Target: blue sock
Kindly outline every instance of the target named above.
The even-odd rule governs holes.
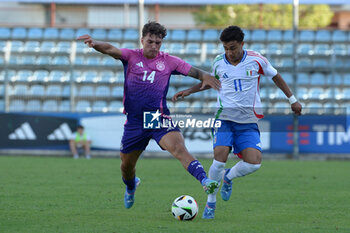
[[[135,175],[133,178],[129,180],[124,180],[126,179],[122,178],[125,185],[126,185],[128,190],[130,191],[135,189],[135,184],[136,186],[135,181]]]
[[[207,206],[214,209],[216,208],[216,202],[207,202]]]
[[[203,167],[199,161],[197,160],[193,160],[189,165],[187,169],[189,173],[202,183],[202,180],[206,178],[207,178],[206,172],[204,171]]]

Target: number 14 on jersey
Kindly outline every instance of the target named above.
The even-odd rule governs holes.
[[[148,72],[146,71],[142,71],[144,72],[143,81],[147,81],[146,80],[150,81],[150,83],[153,83],[154,82],[154,78],[156,73],[156,71],[152,71],[147,77]]]

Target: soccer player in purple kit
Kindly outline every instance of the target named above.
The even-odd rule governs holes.
[[[167,117],[170,113],[166,104],[166,96],[168,89],[171,74],[182,74],[198,79],[202,82],[202,88],[208,86],[217,90],[221,87],[220,82],[209,74],[192,66],[179,58],[160,51],[163,39],[167,33],[164,26],[156,22],[149,22],[143,26],[141,42],[143,48],[131,50],[125,48],[119,49],[106,42],[93,40],[89,35],[84,35],[77,38],[77,40],[84,40],[84,43],[100,52],[111,56],[122,61],[124,68],[124,74],[125,78],[124,87],[124,112],[127,116],[127,120],[124,126],[124,131],[121,144],[121,171],[123,180],[126,185],[126,189],[124,197],[124,203],[126,208],[131,208],[134,202],[134,194],[141,179],[135,176],[135,167],[138,159],[141,154],[146,148],[151,138],[153,138],[163,150],[170,152],[175,158],[179,160],[185,169],[200,182],[207,194],[213,193],[218,186],[218,182],[208,179],[201,163],[190,154],[185,146],[183,136],[178,128],[144,129],[143,124],[144,112],[156,112],[155,117]]]

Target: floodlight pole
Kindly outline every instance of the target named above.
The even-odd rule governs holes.
[[[139,39],[139,45],[140,49],[142,47],[141,40],[142,34],[142,30],[144,23],[144,0],[138,0],[138,23]]]
[[[293,88],[294,94],[296,97],[297,89],[297,71],[298,73],[297,67],[298,53],[297,55],[298,35],[299,15],[299,0],[293,0],[293,82]],[[294,114],[293,117],[293,159],[298,159],[299,157],[299,138],[298,133],[299,123],[298,116]]]

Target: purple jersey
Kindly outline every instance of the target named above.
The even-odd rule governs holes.
[[[137,49],[133,50],[122,48],[122,55],[120,59],[124,66],[124,74],[125,78],[124,87],[124,97],[123,101],[124,105],[124,111],[127,115],[128,121],[133,120],[143,120],[143,111],[155,111],[159,110],[162,114],[170,115],[169,111],[166,105],[166,97],[169,85],[169,81],[171,74],[180,74],[187,75],[191,67],[188,63],[177,57],[161,52],[154,59],[148,59],[143,56],[143,49]]]

